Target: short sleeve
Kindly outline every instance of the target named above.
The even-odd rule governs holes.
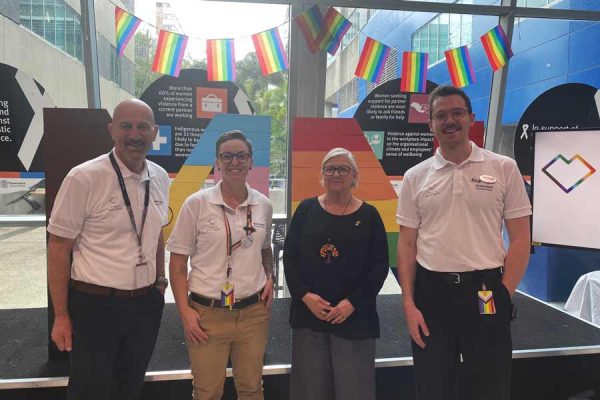
[[[418,212],[418,209],[414,193],[414,186],[411,174],[406,174],[402,182],[399,194],[396,215],[396,220],[399,225],[414,228],[418,228],[420,224],[420,220]]]
[[[175,253],[187,255],[193,255],[196,245],[197,232],[196,223],[198,216],[197,208],[195,202],[201,201],[192,195],[186,199],[181,209],[174,227],[170,236],[167,242],[167,250]]]
[[[525,183],[515,161],[511,159],[507,167],[509,170],[507,176],[507,187],[503,213],[504,219],[512,219],[532,215],[532,210],[531,205],[525,189]]]
[[[89,191],[89,187],[81,175],[71,171],[63,181],[56,197],[48,227],[48,232],[54,235],[70,239],[74,239],[81,233],[86,214],[86,208]]]

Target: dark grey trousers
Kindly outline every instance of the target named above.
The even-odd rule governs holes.
[[[375,339],[348,340],[328,333],[315,332],[309,329],[294,329],[292,341],[292,368],[290,382],[290,400],[375,400]]]

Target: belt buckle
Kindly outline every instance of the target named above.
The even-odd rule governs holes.
[[[450,283],[454,284],[460,284],[461,282],[460,273],[454,273],[450,272],[449,274],[455,276],[456,278],[457,279],[453,282]]]

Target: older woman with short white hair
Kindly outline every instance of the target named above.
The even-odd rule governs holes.
[[[319,196],[302,201],[293,216],[286,239],[283,259],[286,279],[292,298],[290,321],[293,331],[290,400],[375,400],[375,340],[379,335],[379,322],[375,301],[388,273],[388,247],[384,225],[376,208],[353,196],[352,189],[358,185],[358,168],[352,152],[342,148],[334,148],[323,158],[320,177],[325,192]]]

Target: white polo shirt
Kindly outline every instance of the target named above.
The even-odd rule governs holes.
[[[246,235],[243,229],[247,222],[247,208],[250,204],[253,225],[256,230],[252,235],[253,240],[249,247],[240,246],[232,252],[232,271],[230,279],[234,286],[234,295],[236,299],[242,299],[260,291],[266,283],[266,276],[262,263],[261,249],[270,248],[272,217],[272,205],[268,198],[246,184],[248,195],[247,199],[235,209],[225,205],[221,191],[221,181],[216,186],[196,192],[187,198],[183,205],[167,245],[169,251],[190,256],[191,270],[188,277],[189,290],[206,297],[220,300],[221,289],[226,280],[227,240],[224,215],[224,209],[231,228],[232,241],[235,243]]]
[[[140,231],[145,192],[145,182],[150,179],[150,198],[147,217],[142,236],[143,253],[147,262],[145,273],[136,275],[135,267],[138,260],[138,245],[136,235],[126,208],[116,174],[107,153],[73,168],[64,180],[56,197],[48,227],[51,234],[75,240],[73,251],[73,261],[71,275],[73,279],[104,286],[121,289],[134,289],[150,285],[156,280],[156,255],[158,239],[162,226],[168,222],[168,193],[170,181],[166,171],[156,164],[148,160],[143,172],[139,175],[131,172],[115,154],[116,159],[122,173],[131,203],[138,231]]]
[[[525,190],[523,179],[513,159],[480,148],[471,142],[472,150],[468,159],[458,165],[446,160],[438,149],[435,155],[410,169],[405,174],[400,191],[396,216],[399,225],[418,229],[417,248],[417,262],[429,270],[448,272],[459,272],[494,268],[504,265],[505,252],[502,235],[503,220],[532,215],[531,206]]]

